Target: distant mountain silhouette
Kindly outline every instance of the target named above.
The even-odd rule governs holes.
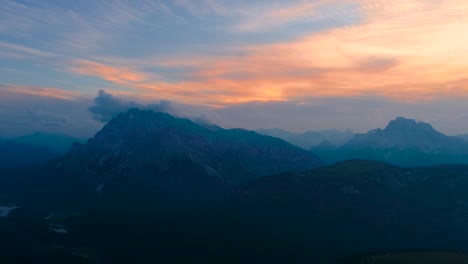
[[[85,140],[76,138],[63,134],[57,134],[42,132],[36,132],[36,133],[29,135],[18,137],[11,139],[11,141],[25,144],[48,148],[53,151],[59,153],[64,153],[68,151],[71,147],[74,142],[85,142]]]
[[[333,149],[314,148],[314,151],[330,163],[351,159],[367,159],[384,161],[403,166],[423,166],[441,164],[445,164],[468,163],[468,143],[457,137],[447,136],[437,131],[429,124],[402,117],[398,117],[390,122],[384,129],[377,129],[369,131],[367,134],[357,134],[348,142],[341,147]]]
[[[358,148],[365,147],[370,147],[375,149],[392,148],[399,148],[403,149],[412,148],[429,153],[440,151],[458,151],[462,150],[460,145],[464,142],[458,138],[447,136],[435,130],[429,123],[417,122],[415,120],[399,117],[394,120],[390,121],[386,128],[373,130],[366,134],[358,134],[351,139],[344,147],[354,147]]]
[[[33,166],[39,165],[51,160],[59,156],[59,153],[54,152],[47,148],[27,144],[19,143],[6,139],[0,140],[0,169]]]
[[[0,206],[20,206],[0,222],[0,243],[10,255],[10,263],[20,262],[69,263],[310,263],[331,263],[358,253],[413,249],[468,249],[468,165],[445,165],[415,168],[404,168],[380,161],[352,160],[317,168],[321,163],[313,154],[279,139],[240,129],[228,130],[219,127],[201,125],[163,113],[132,109],[117,116],[85,144],[75,144],[64,156],[52,161],[41,170],[34,168],[22,172],[21,192],[4,186],[8,181],[0,181]],[[374,155],[391,151],[395,153],[418,153],[423,157],[443,157],[440,151],[454,151],[453,138],[445,136],[427,125],[400,118],[392,122],[385,129],[372,131],[363,138],[358,135],[355,143],[360,149],[362,144]],[[325,142],[318,147],[325,151],[336,151],[332,144]],[[434,138],[447,144],[435,143],[427,146]]]
[[[464,134],[462,135],[457,135],[457,137],[462,139],[466,141],[468,141],[468,134]]]
[[[295,133],[280,129],[259,129],[258,133],[271,136],[280,138],[289,142],[295,145],[308,150],[319,145],[324,142],[328,142],[328,143],[336,146],[340,146],[344,144],[353,137],[354,133],[348,130],[344,131],[335,130],[313,131],[309,131],[302,133]]]
[[[74,197],[78,203],[86,198],[104,200],[110,203],[135,204],[139,201],[165,201],[169,206],[179,202],[202,202],[235,185],[267,175],[308,169],[320,166],[322,161],[311,153],[279,139],[240,129],[227,130],[217,127],[206,127],[185,119],[176,118],[168,114],[132,109],[119,115],[113,119],[99,132],[85,144],[77,144],[51,167],[55,178],[49,179],[56,187],[62,197]]]

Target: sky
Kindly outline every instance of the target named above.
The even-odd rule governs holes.
[[[118,110],[128,107],[146,107],[228,127],[240,127],[249,129],[278,128],[294,131],[337,129],[361,132],[383,126],[396,116],[404,116],[431,123],[442,132],[453,135],[468,133],[468,2],[463,0],[224,0],[85,0],[75,1],[53,0],[0,0],[0,136],[9,137],[40,131],[58,132],[78,136],[91,136]]]

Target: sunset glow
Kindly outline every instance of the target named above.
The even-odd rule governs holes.
[[[366,98],[373,97],[398,102],[410,103],[468,97],[468,3],[460,0],[401,0],[391,1],[381,0],[239,1],[180,0],[176,1],[108,1],[97,4],[87,2],[71,5],[61,2],[52,8],[44,2],[6,0],[0,3],[0,58],[1,85],[19,93],[66,98],[83,96],[92,99],[100,88],[138,100],[168,100],[191,105],[219,108],[254,102],[290,102],[314,100],[322,98]],[[91,14],[83,10],[96,10]]]

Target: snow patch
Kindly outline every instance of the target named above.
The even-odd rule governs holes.
[[[49,224],[49,230],[53,231],[60,234],[67,234],[68,232],[68,231],[63,225],[59,224]]]
[[[205,169],[208,174],[213,177],[217,177],[221,178],[221,175],[213,168],[209,166],[205,166]]]
[[[14,206],[0,206],[0,217],[8,217],[11,211],[12,211],[19,208],[20,207]]]
[[[53,214],[51,214],[46,217],[44,217],[44,220],[50,220],[56,215]]]

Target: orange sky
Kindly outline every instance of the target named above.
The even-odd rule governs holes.
[[[293,40],[270,44],[248,45],[228,48],[237,50],[236,55],[228,54],[207,56],[185,55],[137,62],[121,59],[117,65],[114,58],[106,57],[100,63],[89,60],[76,60],[71,68],[73,73],[98,77],[134,90],[135,95],[150,96],[198,104],[219,105],[257,101],[271,101],[294,100],[313,97],[381,96],[403,101],[424,100],[445,96],[468,96],[468,90],[466,74],[468,65],[468,2],[458,0],[424,1],[420,0],[390,1],[349,1],[358,4],[358,10],[362,15],[362,20],[357,24],[306,34]],[[143,70],[147,65],[171,68],[189,67],[190,71],[185,73],[177,81],[165,81],[164,76]],[[300,5],[266,15],[279,19],[287,20],[296,15],[301,16],[305,10],[315,8],[315,4],[301,9]],[[252,30],[257,30],[261,27],[252,22]],[[241,27],[246,30],[248,22]]]
[[[118,96],[149,102],[164,100],[203,107],[219,109],[255,102],[307,103],[313,100],[374,98],[376,102],[381,100],[407,104],[447,102],[453,99],[461,100],[468,97],[468,2],[463,0],[280,0],[259,1],[197,0],[190,1],[110,0],[102,3],[82,2],[82,6],[73,6],[68,1],[27,3],[11,0],[0,1],[0,50],[0,88],[24,96],[31,95],[71,100],[77,98],[94,98],[98,90],[102,89]]]

